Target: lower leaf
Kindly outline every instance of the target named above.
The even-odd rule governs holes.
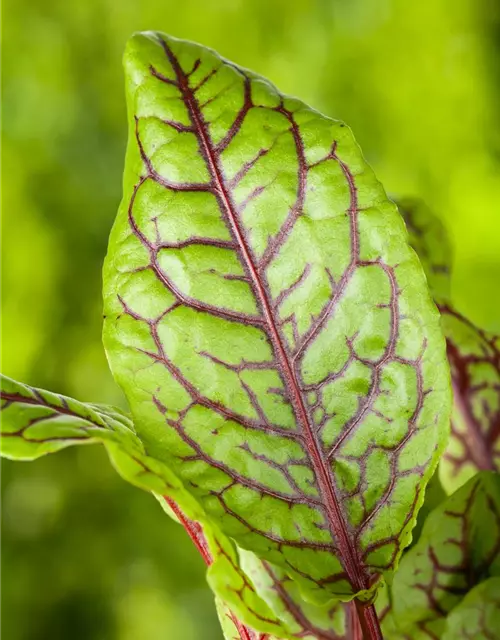
[[[494,577],[483,582],[469,592],[460,605],[453,609],[448,617],[444,634],[441,640],[468,640],[472,638],[476,640],[494,640],[500,638],[500,578]]]
[[[184,517],[201,527],[210,561],[207,579],[214,592],[232,609],[243,622],[266,633],[280,633],[282,629],[281,621],[258,596],[240,566],[236,550],[232,542],[213,525],[193,496],[186,492],[179,480],[164,463],[146,454],[142,444],[135,434],[132,422],[128,416],[115,408],[84,404],[70,398],[24,385],[0,375],[1,387],[2,455],[11,459],[32,460],[71,445],[86,443],[101,443],[105,446],[113,466],[122,477],[133,485],[160,496],[167,496],[172,503],[179,506]]]
[[[444,631],[447,614],[462,602],[467,593],[477,584],[489,576],[500,576],[500,475],[493,472],[481,472],[436,508],[427,519],[418,543],[402,558],[399,570],[395,575],[392,587],[394,620],[403,637],[407,636],[414,640],[439,638]]]

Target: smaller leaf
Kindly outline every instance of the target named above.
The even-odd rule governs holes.
[[[470,591],[461,603],[448,616],[446,627],[442,640],[493,640],[500,638],[500,578],[494,577],[483,582]]]
[[[413,640],[439,637],[443,631],[447,614],[460,603],[469,590],[487,577],[500,575],[500,476],[492,472],[481,472],[434,510],[428,517],[418,542],[402,559],[399,570],[395,575],[392,588],[394,619],[402,635],[406,634]]]
[[[376,608],[384,638],[386,640],[401,640],[409,637],[402,635],[397,627],[394,616],[392,597],[392,591],[388,585],[384,584],[377,594]]]
[[[444,487],[449,492],[460,486],[470,478],[479,470],[493,470],[500,471],[500,338],[481,330],[448,305],[441,307],[443,329],[447,340],[447,351],[451,368],[454,403],[452,414],[452,435],[440,467],[440,476]]]
[[[434,215],[421,200],[410,198],[405,198],[397,201],[399,210],[403,217],[410,237],[410,243],[417,254],[424,269],[430,289],[437,304],[443,300],[450,301],[450,278],[452,262],[452,250],[445,227],[438,217]]]
[[[225,640],[281,640],[274,636],[258,633],[242,625],[223,601],[216,597],[216,607],[223,634]]]
[[[354,603],[347,604],[334,601],[324,605],[318,605],[310,603],[303,598],[296,583],[280,568],[260,559],[251,552],[240,549],[239,552],[243,568],[252,581],[258,593],[262,598],[280,618],[291,637],[307,640],[337,640],[357,637],[349,634],[350,617],[348,613],[348,607],[355,607]],[[354,614],[355,624],[358,625],[357,615]]]
[[[164,463],[145,454],[142,443],[135,434],[130,418],[115,408],[82,403],[70,398],[24,385],[0,375],[2,455],[11,459],[30,460],[75,444],[100,442],[105,445],[112,463],[120,475],[129,482],[158,496],[168,496],[170,508],[175,505],[175,514],[179,519],[179,513],[187,521],[202,529],[204,543],[210,566],[207,573],[207,579],[215,594],[224,600],[243,622],[266,633],[279,633],[282,629],[281,622],[257,594],[239,564],[238,556],[234,544],[214,526],[196,500],[186,492],[178,479]]]
[[[454,399],[452,415],[452,431],[450,441],[440,464],[440,477],[446,491],[450,493],[459,488],[479,470],[500,470],[500,337],[481,330],[456,310],[451,302],[450,289],[451,251],[444,226],[421,202],[414,200],[404,200],[398,204],[409,230],[411,243],[421,260],[433,295],[441,313],[441,322],[447,343],[447,353],[450,364]]]
[[[419,538],[428,515],[446,499],[447,495],[445,492],[437,472],[432,477],[427,486],[423,505],[418,515],[417,521],[412,533],[412,545],[416,544]]]
[[[85,404],[68,397],[27,386],[4,376],[0,376],[1,388],[1,448],[2,456],[16,460],[32,460],[75,444],[93,443],[118,439],[131,442],[134,437],[132,420],[117,408],[98,405]]]

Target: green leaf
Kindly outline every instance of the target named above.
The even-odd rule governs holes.
[[[447,351],[451,369],[454,400],[452,415],[452,431],[450,441],[440,465],[440,476],[444,487],[449,494],[461,486],[479,470],[500,470],[500,337],[488,333],[477,327],[454,308],[451,302],[449,289],[451,266],[451,253],[443,224],[419,201],[407,200],[400,203],[400,208],[409,229],[411,242],[422,261],[431,289],[442,315],[442,326],[447,342]]]
[[[283,640],[274,636],[257,632],[242,625],[230,610],[224,602],[217,598],[216,599],[216,607],[223,634],[225,640]]]
[[[500,471],[500,337],[487,333],[474,325],[449,305],[441,307],[443,329],[447,339],[449,360],[451,367],[454,402],[452,414],[452,431],[450,441],[440,467],[440,474],[443,485],[449,493],[462,485],[479,470],[493,470]]]
[[[350,629],[351,624],[358,625],[358,617],[353,603],[331,602],[321,606],[309,602],[302,597],[296,583],[282,570],[268,562],[259,560],[254,553],[240,549],[239,553],[242,567],[251,580],[258,594],[280,618],[290,637],[299,638],[306,640],[339,640],[343,638],[355,638]],[[353,616],[348,608],[353,608]]]
[[[428,515],[446,499],[447,495],[441,483],[438,472],[436,472],[430,480],[426,488],[424,503],[418,514],[417,521],[412,532],[412,544],[415,544],[419,538]]]
[[[379,590],[377,595],[376,606],[377,614],[380,622],[384,640],[406,640],[407,637],[401,634],[397,627],[394,619],[393,604],[392,599],[393,597],[391,588],[385,583]]]
[[[460,605],[455,608],[447,618],[446,629],[442,640],[498,640],[500,636],[500,578],[495,577],[484,581],[469,592]]]
[[[403,557],[392,586],[393,616],[399,631],[414,640],[439,637],[443,631],[447,614],[460,603],[469,590],[488,576],[500,576],[500,476],[493,472],[483,471],[456,492],[432,512],[427,519],[418,543]]]
[[[450,279],[453,254],[447,231],[440,219],[432,213],[430,209],[420,200],[413,198],[404,198],[397,201],[398,207],[402,215],[409,233],[411,245],[417,254],[424,269],[431,292],[437,303],[449,302],[451,296],[450,289]]]
[[[165,499],[174,511],[169,513],[182,521],[189,534],[188,522],[200,530],[208,565],[207,579],[214,593],[225,602],[243,623],[267,633],[281,633],[282,624],[256,592],[241,567],[235,546],[209,519],[194,498],[186,492],[177,478],[161,461],[145,454],[143,445],[134,433],[130,418],[115,408],[81,403],[73,399],[19,383],[4,376],[0,376],[1,422],[1,452],[5,457],[21,460],[31,460],[74,444],[103,443],[114,467],[124,479],[141,488],[154,493],[164,505]]]
[[[1,452],[4,457],[19,460],[31,460],[74,444],[120,441],[134,446],[141,446],[135,436],[131,419],[117,408],[82,403],[70,398],[43,390],[33,388],[0,375],[1,387],[1,418]]]
[[[104,271],[105,345],[114,376],[127,394],[138,433],[150,452],[167,462],[220,528],[240,545],[292,576],[308,599],[324,604],[332,598],[372,597],[384,573],[391,572],[408,542],[425,487],[445,444],[450,405],[448,372],[438,315],[428,295],[421,268],[407,244],[402,221],[344,124],[323,116],[296,99],[283,96],[270,82],[225,60],[208,48],[149,32],[131,38],[125,56],[130,135],[124,177],[124,197],[111,236]]]
[[[225,611],[223,623],[243,640],[270,640],[269,633],[280,633],[279,638],[290,638],[336,640],[344,637],[345,623],[345,612],[340,603],[317,607],[303,600],[295,585],[282,572],[261,561],[249,552],[238,551],[225,536],[212,525],[193,498],[185,494],[178,481],[162,463],[144,454],[142,445],[135,435],[130,417],[115,408],[81,403],[71,398],[27,386],[0,375],[1,386],[2,454],[14,459],[33,459],[73,444],[92,443],[104,443],[115,467],[125,479],[142,488],[154,492],[165,511],[185,528],[208,566],[207,579],[217,597],[218,609]],[[256,589],[250,578],[259,585],[266,582],[262,591]],[[240,554],[248,571],[248,576],[240,561]],[[259,630],[254,632],[247,624]]]
[[[345,604],[336,602],[318,606],[305,601],[293,581],[283,572],[266,562],[261,561],[251,552],[238,549],[239,563],[225,574],[218,566],[216,573],[211,566],[208,572],[209,581],[218,597],[216,605],[224,632],[229,637],[235,633],[237,638],[254,637],[251,629],[245,628],[227,605],[227,601],[231,602],[234,598],[228,597],[227,593],[241,588],[242,583],[255,592],[254,598],[262,599],[279,619],[282,626],[282,637],[306,640],[338,640],[356,637],[349,633],[350,625],[359,625],[355,611],[350,615]],[[207,564],[212,565],[213,559],[209,549],[203,526],[187,518],[175,503],[167,498],[161,500],[168,513],[183,525]],[[237,576],[237,584],[231,584],[231,575]],[[227,599],[220,599],[225,593]]]

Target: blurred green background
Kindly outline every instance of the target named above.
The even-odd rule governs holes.
[[[500,4],[492,0],[251,0],[86,0],[3,0],[3,372],[24,381],[92,401],[122,403],[122,399],[109,374],[101,345],[100,271],[109,232],[119,200],[126,131],[121,56],[126,39],[134,30],[157,29],[210,45],[232,59],[269,77],[287,92],[295,94],[351,126],[366,155],[391,194],[421,196],[444,220],[455,242],[454,299],[459,308],[483,326],[500,332]],[[7,640],[210,640],[221,638],[201,562],[182,529],[166,518],[152,497],[124,484],[110,467],[99,447],[68,451],[30,464],[3,463],[3,543],[3,631]]]

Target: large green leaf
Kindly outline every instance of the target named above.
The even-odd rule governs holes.
[[[401,637],[407,636],[413,640],[432,639],[440,637],[444,630],[446,617],[451,610],[460,603],[466,594],[477,584],[489,576],[500,576],[500,476],[493,472],[483,471],[456,492],[432,512],[427,519],[418,542],[403,558],[395,575],[392,587],[392,613]]]
[[[495,577],[484,581],[469,592],[460,605],[453,610],[448,617],[442,640],[500,640],[500,578]]]
[[[130,134],[124,180],[124,197],[111,236],[104,272],[105,344],[112,371],[128,397],[138,432],[149,452],[166,461],[227,535],[292,576],[308,599],[324,603],[334,595],[347,600],[356,595],[369,599],[385,572],[392,571],[409,539],[425,486],[445,444],[450,405],[448,372],[438,315],[428,295],[421,267],[407,245],[403,222],[363,158],[347,127],[282,94],[266,80],[225,60],[205,47],[149,32],[132,37],[125,55]]]
[[[411,242],[422,261],[431,289],[442,315],[442,326],[447,342],[447,351],[451,369],[454,400],[453,406],[451,438],[440,465],[440,477],[445,488],[450,493],[462,485],[479,470],[500,470],[500,337],[488,333],[477,327],[455,309],[451,302],[450,291],[451,251],[444,227],[422,202],[414,200],[405,200],[400,203],[400,209],[409,229]]]
[[[130,418],[115,408],[81,403],[70,398],[21,384],[4,376],[0,376],[1,422],[1,452],[5,457],[21,460],[31,460],[74,444],[91,443],[104,443],[114,467],[124,479],[141,488],[152,492],[174,509],[170,514],[179,519],[196,543],[208,565],[207,579],[216,596],[223,601],[243,630],[247,624],[264,632],[278,634],[284,638],[293,637],[256,592],[240,565],[236,548],[208,518],[194,498],[186,492],[179,481],[163,463],[145,453],[143,445],[135,434]],[[248,640],[243,634],[242,640]]]

